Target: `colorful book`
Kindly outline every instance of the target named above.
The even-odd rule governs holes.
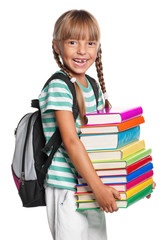
[[[136,162],[125,168],[115,169],[104,169],[96,170],[97,175],[100,176],[106,176],[110,175],[108,176],[123,175],[128,175],[138,169],[152,161],[152,157],[151,156],[147,156],[147,157],[142,159],[137,162]]]
[[[152,189],[152,183],[151,185],[147,187],[141,191],[129,198],[130,199],[124,200],[116,200],[117,207],[120,208],[126,208],[140,200],[147,196],[151,194],[153,190]],[[94,209],[98,209],[99,207],[98,203],[95,201],[88,201],[84,202],[80,201],[77,201],[78,205],[77,211],[78,209],[78,211],[83,210]]]
[[[120,194],[121,200],[125,200],[128,199],[139,192],[147,187],[152,184],[153,184],[153,178],[150,178],[143,182],[138,185],[135,186],[129,190],[128,190],[125,192],[120,192]],[[81,193],[77,192],[74,194],[78,197],[78,201],[79,201],[96,200],[94,194],[91,192],[87,192]]]
[[[131,155],[135,153],[144,149],[145,149],[145,144],[144,140],[139,141],[138,139],[137,141],[135,141],[122,147],[115,150],[107,150],[91,151],[87,151],[88,154],[91,161],[111,160],[122,160],[122,159]]]
[[[115,188],[117,191],[121,192],[125,192],[141,183],[145,181],[153,176],[153,170],[150,170],[150,171],[142,175],[127,183],[113,184],[104,183],[106,186]],[[77,192],[81,193],[86,192],[92,192],[91,188],[86,184],[78,184],[75,186],[77,190]]]
[[[93,160],[91,161],[93,165],[96,170],[99,169],[110,169],[121,168],[125,168],[138,161],[150,155],[152,151],[151,149],[144,149],[142,150],[137,152],[133,154],[128,156],[129,157],[124,158],[121,160],[115,160],[117,159],[111,160],[103,160],[99,161]]]
[[[145,122],[144,117],[142,116],[136,118],[128,120],[128,121],[117,124],[106,124],[100,125],[102,124],[96,125],[85,125],[80,127],[82,134],[87,134],[104,133],[112,133],[121,132],[134,127],[139,125]]]
[[[140,135],[140,126],[137,126],[135,127],[119,133],[113,133],[107,134],[109,133],[97,134],[90,134],[80,135],[80,139],[81,141],[84,145],[87,151],[88,150],[99,150],[116,149],[121,147],[125,145],[135,141],[139,139]]]
[[[121,200],[125,200],[130,198],[144,189],[149,186],[153,184],[153,178],[151,178],[146,181],[138,185],[123,193],[122,192],[120,193],[121,199]]]
[[[93,124],[101,124],[118,123],[124,122],[126,121],[137,117],[142,115],[143,111],[142,107],[136,107],[134,108],[130,108],[126,109],[118,108],[104,109],[100,111],[97,111],[92,113],[84,114],[87,116],[88,120],[88,125]]]
[[[100,177],[101,181],[104,183],[127,183],[142,175],[147,172],[153,169],[153,165],[151,162],[133,172],[128,175],[124,176],[125,175],[121,176],[104,176]],[[79,184],[81,184],[86,183],[85,179],[81,177],[77,177],[78,183]]]

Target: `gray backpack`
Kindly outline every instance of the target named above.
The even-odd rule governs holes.
[[[59,129],[56,130],[48,142],[46,143],[43,131],[41,119],[41,113],[39,107],[39,103],[38,99],[34,99],[36,100],[32,100],[32,107],[38,108],[36,112],[26,114],[19,122],[17,127],[15,131],[16,142],[15,143],[15,148],[12,165],[12,172],[14,180],[24,207],[46,206],[45,199],[44,181],[48,169],[51,164],[52,159],[55,153],[60,146],[62,141]],[[74,85],[67,76],[61,73],[56,73],[52,75],[46,83],[44,88],[48,85],[51,80],[56,79],[60,79],[64,81],[68,86],[72,94],[73,98],[73,111],[74,121],[76,121],[79,112],[78,107]],[[86,76],[90,82],[94,92],[96,100],[96,104],[98,104],[98,91],[96,81],[87,75]],[[48,157],[47,152],[50,151],[50,155]]]

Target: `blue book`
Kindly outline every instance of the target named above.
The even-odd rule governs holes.
[[[103,183],[108,184],[118,184],[127,183],[131,181],[148,172],[153,169],[153,165],[151,161],[150,163],[149,163],[135,171],[128,175],[122,176],[117,176],[119,175],[113,176],[103,176],[99,178],[101,179]],[[87,182],[84,179],[79,177],[80,178],[76,178],[78,179],[78,184],[84,184]]]
[[[126,176],[126,183],[127,183],[142,175],[147,172],[153,169],[153,163],[151,162],[149,163],[133,172]]]
[[[135,127],[134,127],[122,132],[116,133],[111,133],[93,134],[89,134],[79,135],[80,139],[84,145],[87,151],[97,150],[95,151],[101,150],[105,150],[116,149],[121,147],[134,141],[139,140],[140,134],[140,127],[139,125]]]

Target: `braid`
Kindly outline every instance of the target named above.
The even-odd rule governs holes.
[[[105,80],[104,82],[103,71],[102,60],[102,56],[101,56],[102,54],[101,45],[100,45],[97,55],[97,57],[95,63],[98,77],[101,88],[101,89],[104,95],[106,93]],[[105,108],[110,108],[111,106],[110,101],[109,103],[108,99],[105,99]]]
[[[58,52],[57,54],[56,51],[55,51],[53,46],[52,46],[54,57],[54,58],[56,61],[60,69],[67,74],[70,79],[72,78],[72,76],[65,66],[64,66],[60,60]]]
[[[81,120],[82,125],[88,124],[87,123],[87,119],[85,115],[84,114],[86,113],[85,106],[84,97],[81,89],[79,85],[75,82],[74,81],[74,85],[76,93],[77,100],[79,108],[79,112]],[[56,61],[61,70],[66,73],[69,78],[71,79],[72,77],[71,73],[68,70],[62,63],[60,60],[59,55],[54,49],[54,48],[52,45],[53,50],[54,58]]]
[[[97,56],[95,63],[96,65],[97,73],[101,88],[102,92],[105,93],[106,91],[104,79],[103,74],[103,68],[102,64],[101,55],[102,51],[101,50],[101,46],[98,51]]]

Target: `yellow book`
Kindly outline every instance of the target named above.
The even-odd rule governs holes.
[[[147,180],[136,186],[125,192],[120,192],[121,200],[126,200],[131,197],[138,193],[144,189],[152,184],[153,184],[153,178],[151,178]],[[89,192],[90,193],[84,192],[86,193],[77,193],[76,191],[75,195],[79,198],[78,199],[77,203],[81,201],[84,202],[89,202],[96,201],[94,194]]]
[[[93,162],[105,160],[122,160],[122,159],[127,157],[135,153],[144,149],[145,149],[145,142],[144,140],[138,141],[140,140],[137,140],[118,149],[114,150],[107,150],[91,151],[87,151],[90,158]]]
[[[120,149],[121,153],[122,151],[122,159],[129,156],[130,155],[131,155],[143,149],[145,149],[145,141],[143,140],[139,141],[136,141],[125,146],[121,148]]]
[[[152,184],[153,184],[153,178],[151,178],[147,180],[136,186],[132,188],[126,192],[122,193],[120,193],[121,197],[121,200],[125,200],[131,197],[144,189]]]

